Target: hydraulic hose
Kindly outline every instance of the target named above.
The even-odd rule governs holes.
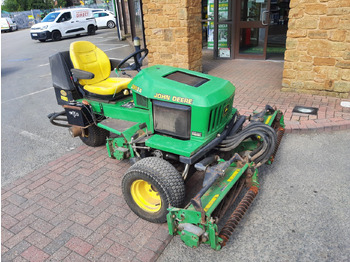
[[[277,136],[273,128],[261,122],[252,122],[246,126],[242,131],[237,133],[232,136],[229,136],[218,145],[218,150],[220,151],[227,152],[232,150],[239,146],[243,141],[249,138],[255,139],[259,138],[261,140],[261,144],[254,150],[249,154],[249,158],[257,164],[263,164],[268,161],[270,157],[273,153],[275,149],[277,141]]]

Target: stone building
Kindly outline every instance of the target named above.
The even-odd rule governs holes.
[[[282,86],[282,90],[348,98],[350,91],[350,0],[180,0],[142,0],[143,20],[145,44],[149,50],[149,64],[165,64],[200,71],[202,70],[202,49],[212,50],[214,59],[284,59],[284,68]]]
[[[285,57],[283,77],[283,90],[288,91],[295,91],[321,95],[334,96],[342,98],[348,98],[350,90],[350,0],[291,0],[290,6],[289,19]]]

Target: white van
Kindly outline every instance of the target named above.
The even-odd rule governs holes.
[[[96,22],[91,9],[83,8],[75,9],[68,9],[56,11],[50,13],[43,19],[41,23],[36,24],[31,27],[30,35],[33,40],[38,40],[42,42],[46,41],[47,39],[51,39],[54,41],[59,41],[62,37],[78,35],[82,33],[86,33],[90,35],[93,35],[97,29]]]
[[[1,29],[2,33],[4,30],[4,32],[8,32],[9,30],[9,32],[14,31],[18,29],[17,26],[17,24],[13,22],[11,18],[7,17],[3,18],[0,18]]]

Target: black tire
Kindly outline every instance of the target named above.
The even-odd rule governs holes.
[[[39,39],[40,42],[45,42],[47,40],[45,39]]]
[[[52,40],[55,41],[60,41],[62,36],[61,35],[60,31],[56,30],[52,32]]]
[[[94,25],[89,25],[88,28],[88,35],[95,35],[96,31],[96,29]]]
[[[115,23],[112,21],[108,21],[107,23],[107,27],[111,29],[115,27]]]
[[[183,179],[177,170],[168,162],[160,158],[152,157],[148,157],[137,162],[128,169],[122,180],[122,189],[124,197],[128,205],[134,213],[143,219],[155,223],[162,223],[166,222],[166,216],[168,212],[167,208],[170,206],[175,207],[181,207],[185,197],[185,187]],[[136,187],[141,183],[148,184],[150,193],[146,190],[143,191],[147,194],[155,194],[159,198],[159,202],[154,202],[149,205],[141,203],[141,205],[137,203],[139,199],[137,193],[135,197],[135,191],[141,195],[143,194],[142,190],[137,189],[143,186]],[[144,209],[148,207],[153,208],[151,211]]]
[[[109,135],[109,131],[106,130],[98,127],[96,125],[92,125],[85,129],[85,134],[84,136],[80,136],[80,138],[84,144],[85,144],[92,147],[96,147],[104,145],[106,143],[106,139]]]

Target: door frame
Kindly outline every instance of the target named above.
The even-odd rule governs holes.
[[[267,0],[266,4],[267,8],[261,15],[261,21],[241,21],[241,11],[242,5],[241,7],[242,0],[236,0],[236,10],[235,15],[236,19],[235,21],[235,25],[234,56],[235,58],[248,59],[257,59],[266,60],[267,41],[268,35],[268,30],[270,22],[270,12],[271,0]],[[263,50],[263,54],[242,54],[239,52],[240,46],[240,31],[244,28],[265,28],[265,36]],[[264,20],[264,12],[266,17]]]
[[[234,18],[235,8],[236,7],[235,2],[237,0],[228,0],[228,4],[231,5],[231,13],[228,14],[229,18],[226,20],[219,21],[219,0],[214,0],[214,18],[215,19],[211,20],[214,24],[214,30],[213,34],[214,42],[213,53],[214,59],[233,59],[234,57],[234,50],[235,24]],[[219,45],[218,41],[219,25],[222,24],[226,24],[231,37],[227,40],[231,43],[227,46],[230,50],[230,57],[220,57],[219,54]]]

